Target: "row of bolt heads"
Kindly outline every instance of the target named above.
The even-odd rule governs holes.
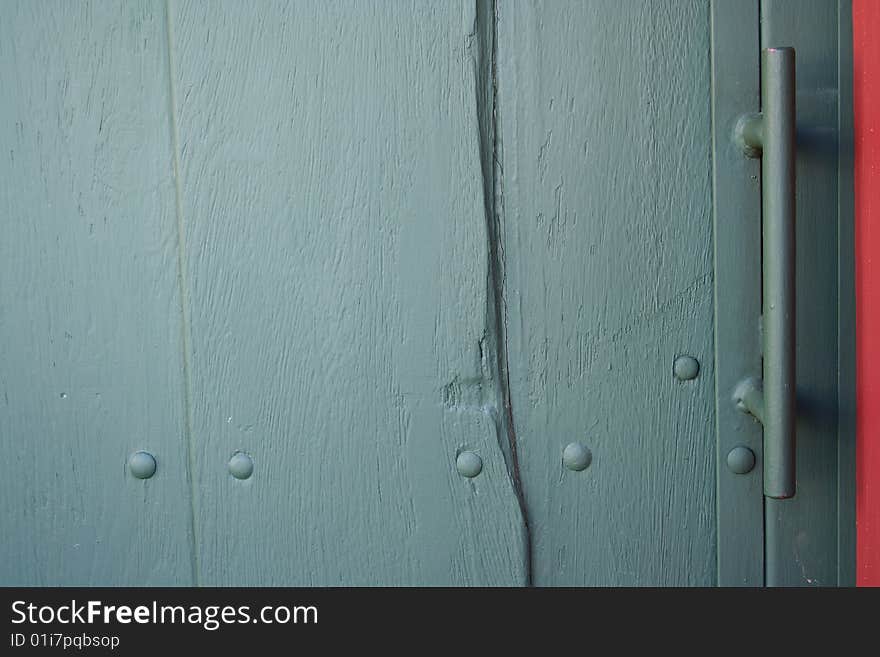
[[[128,462],[128,466],[131,473],[134,477],[141,479],[147,479],[151,477],[156,473],[157,467],[157,463],[155,457],[151,454],[145,451],[138,451],[130,455]],[[246,479],[250,477],[253,472],[254,466],[253,461],[250,456],[242,452],[237,452],[230,459],[227,465],[228,470],[236,479]]]
[[[592,454],[589,448],[579,442],[572,442],[565,447],[562,454],[562,463],[568,469],[574,471],[583,471],[592,463]],[[155,474],[157,467],[156,461],[153,455],[144,451],[138,451],[129,456],[128,463],[131,474],[138,479],[148,479]],[[736,474],[746,474],[755,467],[755,454],[745,446],[734,447],[728,455],[727,460],[728,467]],[[456,467],[460,475],[467,478],[474,478],[481,473],[483,465],[481,457],[473,451],[462,451],[457,456]],[[251,457],[242,452],[237,452],[230,459],[227,465],[229,473],[237,479],[248,479],[253,472],[254,466]]]
[[[574,471],[583,471],[592,463],[592,454],[588,447],[579,442],[571,442],[563,449],[562,458],[562,464],[568,469]],[[457,457],[456,464],[458,472],[463,476],[469,478],[477,477],[482,470],[482,460],[479,455],[471,451],[461,451]],[[691,356],[683,355],[676,358],[673,367],[674,376],[681,381],[687,381],[695,379],[699,373],[699,362]]]
[[[147,451],[137,451],[130,455],[128,462],[129,470],[134,477],[141,479],[148,479],[156,473],[157,465],[155,457]],[[570,443],[563,451],[563,462],[569,470],[580,471],[586,469],[589,465],[592,459],[591,451],[580,443]],[[456,465],[458,471],[463,477],[472,478],[480,474],[483,466],[481,457],[473,451],[462,451],[457,456]],[[247,479],[252,475],[254,468],[253,461],[250,456],[243,452],[237,452],[230,459],[227,465],[229,473],[237,479]]]
[[[583,471],[592,463],[592,454],[589,448],[578,442],[572,442],[563,449],[562,462],[567,469],[574,471]],[[752,450],[744,446],[736,446],[728,453],[727,460],[728,467],[734,474],[746,474],[752,471],[756,462],[756,457]],[[482,460],[479,455],[471,451],[464,451],[458,454],[456,463],[457,469],[462,476],[470,478],[476,477],[482,470]]]
[[[579,442],[572,442],[563,449],[562,462],[567,469],[574,471],[583,471],[592,463],[592,454],[588,447]],[[460,475],[469,478],[477,477],[482,470],[482,460],[479,455],[472,451],[462,451],[457,455],[456,466]]]
[[[574,471],[583,471],[592,463],[592,452],[580,442],[572,442],[563,449],[562,462],[567,469]],[[133,476],[142,479],[150,478],[155,474],[157,467],[155,458],[149,452],[139,451],[132,454],[128,460],[129,469]],[[749,448],[741,446],[735,448],[728,454],[727,461],[728,467],[737,474],[744,474],[752,470],[755,464],[755,455]],[[483,465],[481,457],[473,451],[462,451],[457,455],[456,468],[461,476],[472,479],[481,473]],[[248,479],[253,473],[254,465],[251,457],[241,451],[232,456],[227,465],[229,473],[237,479]],[[675,360],[673,371],[676,378],[682,381],[693,380],[699,373],[699,362],[691,356],[680,356]]]

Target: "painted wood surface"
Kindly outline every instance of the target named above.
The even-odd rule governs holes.
[[[838,66],[838,3],[825,0],[761,0],[761,47],[793,46],[797,53],[797,251],[797,347],[797,492],[793,500],[766,500],[765,512],[767,585],[804,586],[832,586],[838,583],[838,535],[837,516],[838,494],[838,377],[838,256]]]
[[[259,13],[240,2],[172,2],[173,70],[188,312],[193,478],[200,585],[452,584],[517,585],[527,581],[525,525],[499,443],[498,392],[491,321],[489,251],[482,172],[477,80],[489,62],[473,1],[401,4],[364,2],[261,3]],[[455,463],[459,450],[473,450],[483,459],[483,473],[471,480],[458,475]],[[253,458],[254,474],[244,481],[229,476],[226,461],[239,449]]]
[[[0,247],[0,429],[4,451],[0,516],[0,583],[7,585],[188,585],[192,583],[190,508],[186,472],[177,255],[164,7],[161,2],[28,2],[4,1],[0,7],[0,180],[0,208],[4,229]],[[128,454],[139,449],[151,451],[159,462],[156,476],[147,480],[134,479],[125,468]]]
[[[838,218],[838,391],[837,419],[838,429],[837,521],[838,533],[837,565],[839,586],[853,586],[857,579],[857,534],[856,499],[857,431],[856,398],[857,393],[855,249],[854,132],[853,73],[853,0],[839,0],[838,5]]]
[[[718,145],[740,106],[753,102],[757,55],[735,67],[719,66],[759,37],[736,38],[749,16],[712,33],[713,14],[733,3],[677,0],[329,2],[150,0],[66,3],[0,2],[0,176],[0,208],[7,223],[0,249],[0,431],[7,471],[0,481],[0,584],[169,585],[609,585],[760,584],[760,506],[749,476],[730,479],[722,461],[733,441],[759,448],[757,428],[722,404],[736,368],[756,366],[758,336],[733,322],[754,304],[755,259],[738,275],[729,255],[749,233],[724,220],[757,205],[751,178],[757,167]],[[800,83],[799,294],[816,298],[813,311],[799,299],[799,372],[803,386],[799,498],[767,507],[783,582],[833,584],[846,545],[832,527],[843,519],[843,449],[835,440],[835,399],[847,395],[833,344],[843,338],[845,315],[833,312],[845,281],[835,259],[838,164],[838,95],[831,73],[838,46],[818,29],[835,23],[834,0],[814,0],[817,12],[798,12],[798,3],[764,0],[763,39],[792,41],[798,48]],[[156,455],[160,469],[152,479],[136,480],[125,467],[127,455],[142,448]],[[589,467],[577,472],[563,466],[563,448],[575,441],[591,449]],[[483,469],[474,479],[460,476],[455,461],[462,450],[478,454]],[[679,355],[699,361],[698,377],[682,381],[673,374]],[[254,472],[239,479],[229,470],[246,457]],[[726,175],[741,186],[720,188]]]
[[[880,4],[867,0],[853,0],[852,24],[854,41],[853,58],[856,159],[855,163],[856,239],[858,398],[858,468],[857,487],[858,549],[857,581],[860,586],[880,586],[880,342],[877,337],[880,333],[880,209],[880,186],[878,182],[878,164],[880,158],[880,41],[876,38],[880,30]]]
[[[716,385],[717,457],[717,508],[718,584],[722,586],[761,586],[764,582],[764,512],[761,424],[737,408],[732,400],[737,385],[746,378],[762,378],[761,341],[762,283],[760,158],[745,157],[741,143],[734,137],[740,117],[760,111],[760,66],[759,1],[717,0],[712,3],[712,66],[714,245],[714,286],[715,290],[714,345]],[[755,467],[748,473],[733,473],[727,462],[728,454],[742,447],[750,449],[755,456]]]
[[[715,437],[713,340],[712,156],[709,6],[704,2],[596,2],[502,2],[498,12],[498,111],[501,167],[500,210],[504,229],[505,301],[511,397],[516,441],[532,539],[534,584],[704,585],[716,582]],[[579,440],[592,450],[592,465],[580,473],[562,467],[563,447]],[[699,377],[682,382],[673,377],[673,362],[684,353],[700,361]]]

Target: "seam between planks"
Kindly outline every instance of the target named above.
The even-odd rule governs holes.
[[[717,370],[718,356],[718,305],[717,300],[719,296],[718,277],[714,275],[712,300],[713,308],[712,354],[716,368],[713,385],[715,418],[714,428],[715,432],[715,454],[716,458],[715,471],[715,564],[716,587],[721,586],[722,578],[722,552],[720,548],[722,503],[720,487],[722,460],[720,399],[721,391]],[[710,128],[712,143],[711,154],[712,202],[712,272],[718,272],[718,247],[715,226],[717,219],[717,161],[716,136],[716,53],[715,16],[717,0],[712,0],[709,7],[710,71]]]
[[[506,445],[500,444],[507,460],[513,488],[520,510],[524,530],[525,570],[525,586],[533,586],[532,539],[526,501],[520,471],[510,389],[507,330],[508,319],[504,295],[505,286],[504,251],[501,238],[502,208],[502,167],[500,161],[498,135],[499,120],[497,59],[498,53],[498,0],[477,0],[476,18],[478,22],[491,21],[491,26],[478,24],[479,66],[484,70],[478,71],[476,95],[477,111],[481,124],[480,151],[487,230],[489,264],[487,320],[494,339],[498,399],[501,411],[499,443],[506,438]],[[480,87],[481,83],[489,86],[488,90]],[[481,6],[487,7],[487,11],[481,11]]]
[[[169,108],[176,215],[178,256],[177,261],[178,289],[180,302],[184,390],[183,389],[185,417],[184,435],[187,446],[187,456],[186,473],[190,496],[190,522],[192,535],[190,556],[193,585],[200,586],[199,546],[200,542],[195,481],[195,459],[192,426],[191,346],[190,337],[189,297],[188,293],[184,219],[182,205],[182,191],[180,175],[180,154],[175,77],[174,42],[174,29],[171,10],[172,0],[165,0],[168,80],[169,80]]]

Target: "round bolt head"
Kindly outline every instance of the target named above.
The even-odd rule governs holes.
[[[700,365],[696,358],[684,355],[686,356],[679,356],[674,363],[674,375],[678,380],[685,381],[694,379],[699,375]]]
[[[155,458],[147,452],[143,451],[137,451],[130,455],[128,459],[129,470],[134,477],[141,479],[147,479],[153,476],[157,469],[157,464]]]
[[[463,451],[457,456],[456,465],[459,474],[465,477],[470,478],[475,477],[481,473],[483,463],[481,457],[477,454],[471,451]]]
[[[727,464],[730,470],[737,474],[745,474],[751,472],[756,463],[756,458],[754,452],[748,448],[743,446],[739,446],[732,449],[727,456]]]
[[[242,452],[236,452],[230,459],[228,463],[228,471],[236,478],[242,480],[247,479],[252,475],[254,468],[253,461],[250,456]]]
[[[591,464],[592,458],[592,452],[585,446],[578,442],[572,442],[564,448],[562,457],[565,467],[574,471],[583,471]]]

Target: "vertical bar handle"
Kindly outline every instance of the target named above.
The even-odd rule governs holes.
[[[765,48],[761,55],[761,84],[762,112],[741,122],[738,133],[747,153],[761,156],[762,205],[763,333],[763,382],[745,382],[734,395],[741,408],[758,418],[764,426],[764,493],[766,497],[781,499],[793,497],[796,489],[796,458],[795,257],[795,226],[796,212],[795,189],[795,50],[786,48]]]
[[[773,498],[788,498],[794,496],[796,485],[796,450],[795,265],[795,226],[796,212],[795,189],[795,52],[793,48],[766,48],[762,53],[762,200],[763,266],[764,436],[764,495]]]

